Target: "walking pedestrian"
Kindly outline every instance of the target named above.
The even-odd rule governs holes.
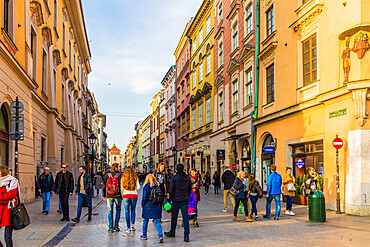
[[[214,175],[213,176],[214,193],[217,194],[219,194],[220,178],[220,174],[219,176],[218,171],[215,171]]]
[[[18,205],[17,193],[19,193],[19,184],[18,180],[9,174],[10,173],[8,167],[1,165],[0,168],[0,202],[1,200],[0,207],[0,227],[5,227],[4,236],[5,242],[7,247],[13,247],[13,242],[12,237],[13,229],[11,225],[11,209]],[[0,246],[4,246],[3,245],[0,241]]]
[[[195,195],[196,197],[196,209],[197,207],[195,218],[194,216],[193,224],[195,227],[199,227],[199,224],[197,220],[198,216],[198,203],[200,200],[200,193],[199,188],[200,190],[200,184],[201,180],[199,176],[197,175],[200,173],[197,173],[195,168],[192,168],[190,172],[190,177],[191,181],[192,191]]]
[[[100,173],[101,172],[99,172],[95,174],[94,177],[94,182],[95,188],[97,191],[97,196],[99,196],[99,193],[103,186],[103,179]]]
[[[73,176],[71,172],[67,171],[68,166],[65,162],[61,165],[62,171],[58,172],[55,180],[54,187],[53,191],[57,194],[59,195],[59,197],[61,204],[63,215],[63,219],[62,217],[61,221],[68,221],[70,220],[69,215],[69,196],[72,195],[73,189],[74,189],[74,185]]]
[[[164,164],[160,164],[156,172],[156,181],[158,182],[161,189],[164,194],[168,199],[169,196],[169,176],[167,172],[166,168]]]
[[[207,171],[206,175],[204,177],[204,182],[205,194],[208,194],[209,192],[209,188],[211,181],[210,173]]]
[[[262,217],[270,219],[271,211],[271,204],[272,200],[275,200],[276,207],[276,211],[275,215],[274,220],[279,220],[280,213],[281,207],[280,202],[280,198],[282,193],[281,189],[282,183],[282,179],[281,175],[276,172],[276,165],[272,164],[270,167],[271,174],[269,175],[267,183],[267,193],[266,198],[267,196],[266,205],[266,213],[267,214]]]
[[[143,229],[143,233],[140,238],[147,241],[147,231],[148,227],[149,219],[153,219],[153,221],[157,229],[158,233],[158,243],[163,243],[163,238],[162,227],[160,221],[162,217],[162,206],[161,208],[162,203],[158,204],[152,201],[156,198],[151,198],[152,190],[159,188],[160,190],[160,185],[156,179],[154,175],[150,174],[146,177],[143,187],[142,203],[141,208],[142,206]]]
[[[122,199],[120,182],[121,180],[121,174],[119,171],[119,164],[115,163],[111,166],[111,171],[106,174],[103,180],[103,185],[102,192],[103,200],[107,200],[108,216],[108,221],[109,227],[108,232],[111,233],[120,231],[119,224],[121,212]],[[114,205],[116,205],[116,210],[115,219],[113,222],[114,209]]]
[[[286,206],[286,210],[285,214],[288,215],[294,216],[295,215],[292,210],[293,198],[294,195],[295,197],[295,179],[293,175],[292,174],[292,168],[290,167],[286,167],[286,173],[283,175],[282,180],[284,188],[283,191],[283,195],[286,197],[287,201]]]
[[[305,183],[305,195],[307,195],[307,196],[313,192],[313,191],[317,189],[317,186],[318,176],[314,168],[312,167],[308,167],[307,170],[306,178]]]
[[[172,212],[171,223],[171,228],[169,232],[165,232],[165,237],[175,237],[175,233],[176,229],[179,210],[181,209],[182,219],[183,217],[184,235],[184,241],[189,243],[189,228],[188,211],[188,207],[189,199],[192,188],[190,178],[184,171],[184,167],[183,164],[177,164],[177,172],[172,178],[170,182],[170,186],[169,190],[170,198],[172,201],[171,214]]]
[[[224,185],[224,189],[223,193],[224,197],[224,207],[223,212],[227,212],[227,196],[229,196],[232,204],[233,208],[235,207],[235,202],[234,197],[230,194],[229,193],[231,187],[232,187],[235,180],[235,176],[233,172],[230,170],[228,166],[226,166],[225,169],[224,173],[222,175],[222,182]]]
[[[240,171],[237,175],[233,185],[235,189],[239,191],[239,192],[235,197],[236,202],[235,200],[234,214],[233,221],[240,221],[237,217],[238,210],[240,202],[242,202],[244,206],[245,216],[245,221],[248,222],[254,221],[249,217],[248,212],[249,212],[248,207],[248,201],[246,189],[247,188],[246,179],[246,175],[244,171]]]
[[[50,168],[45,166],[44,171],[39,177],[37,183],[37,185],[39,193],[41,193],[43,202],[43,209],[42,213],[48,214],[50,209],[50,199],[51,195],[54,185],[54,180],[52,175],[50,172]]]
[[[254,220],[258,220],[257,208],[258,194],[257,190],[257,186],[259,186],[259,183],[256,179],[255,181],[255,176],[254,174],[250,174],[250,178],[247,185],[247,189],[252,206],[250,217],[251,218],[253,218],[253,213],[255,217]]]
[[[92,218],[92,195],[93,191],[91,177],[87,172],[86,174],[86,170],[85,166],[80,166],[79,169],[80,175],[77,180],[76,189],[74,195],[78,194],[78,201],[77,214],[76,218],[73,218],[72,221],[79,223],[83,205],[85,201],[88,207],[88,220],[86,221],[90,222]]]
[[[135,224],[136,206],[138,198],[138,191],[140,188],[140,184],[134,169],[130,166],[125,169],[125,170],[122,176],[121,182],[124,207],[125,211],[125,216],[127,228],[126,232],[136,231]]]

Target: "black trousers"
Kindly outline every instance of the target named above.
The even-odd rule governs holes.
[[[237,215],[240,202],[242,202],[244,206],[245,212],[245,216],[248,216],[248,198],[242,198],[244,199],[236,198],[235,197],[236,202],[235,200],[234,214],[235,218]]]
[[[4,237],[6,245],[6,247],[13,247],[13,245],[12,234],[13,230],[11,226],[5,226]],[[3,245],[0,241],[0,247],[3,247]]]
[[[59,193],[59,201],[60,199],[63,214],[63,218],[68,219],[69,219],[69,193],[66,193],[63,192]]]

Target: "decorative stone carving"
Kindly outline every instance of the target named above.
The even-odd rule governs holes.
[[[265,67],[267,66],[274,60],[275,56],[275,51],[271,51],[273,52],[268,53],[264,58],[262,61],[263,66]]]
[[[75,38],[74,35],[73,28],[71,27],[70,26],[69,33],[70,40],[73,40]]]
[[[30,4],[30,10],[31,14],[30,15],[30,19],[33,25],[38,27],[44,24],[43,14],[42,11],[42,7],[40,3],[36,1],[31,1]]]
[[[66,22],[68,21],[68,17],[67,10],[68,9],[64,8],[63,7],[62,12],[63,21]]]
[[[304,37],[310,33],[311,33],[318,28],[319,22],[320,21],[319,17],[315,17],[315,19],[313,19],[309,22],[302,25],[300,27],[298,30],[298,37],[299,41],[302,37]]]
[[[300,97],[301,101],[305,101],[309,99],[311,99],[318,95],[319,91],[319,86],[318,81],[317,83],[313,83],[307,86],[300,89]]]
[[[42,28],[43,43],[44,41],[46,45],[48,47],[50,47],[52,44],[52,36],[51,29],[49,27],[46,27]]]
[[[65,81],[69,78],[68,69],[67,68],[63,68],[61,71],[62,75],[62,80]]]
[[[368,89],[366,88],[364,89],[357,89],[352,91],[353,95],[353,99],[355,104],[355,114],[354,112],[355,117],[358,121],[359,126],[361,126],[361,127],[365,124],[366,120],[368,117],[368,113],[366,110],[367,93]]]
[[[53,53],[53,57],[54,65],[55,67],[59,65],[60,63],[61,65],[61,60],[60,51],[58,50],[54,50]]]
[[[264,6],[263,4],[264,10],[265,12],[271,5],[274,1],[275,0],[264,0]]]
[[[359,59],[362,59],[364,56],[366,52],[366,51],[370,49],[369,39],[368,35],[361,32],[355,37],[354,44],[352,50],[352,51],[356,53]]]

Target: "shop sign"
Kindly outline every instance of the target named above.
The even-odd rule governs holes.
[[[275,152],[275,148],[271,146],[267,146],[263,148],[263,151],[268,154],[274,153]]]
[[[304,162],[303,158],[298,158],[296,162],[295,163],[296,166],[300,169],[302,169],[305,165],[305,160]]]
[[[217,160],[225,160],[225,150],[217,150]]]
[[[333,118],[345,115],[347,114],[347,109],[345,108],[346,109],[337,110],[339,111],[330,112],[329,115],[329,119],[332,118]]]
[[[237,164],[233,164],[232,166],[233,170],[237,170]]]
[[[185,154],[185,159],[190,159],[191,157],[191,155],[189,154]]]

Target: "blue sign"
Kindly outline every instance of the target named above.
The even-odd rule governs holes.
[[[263,151],[268,154],[274,153],[275,152],[275,148],[270,146],[267,146],[263,148]]]

